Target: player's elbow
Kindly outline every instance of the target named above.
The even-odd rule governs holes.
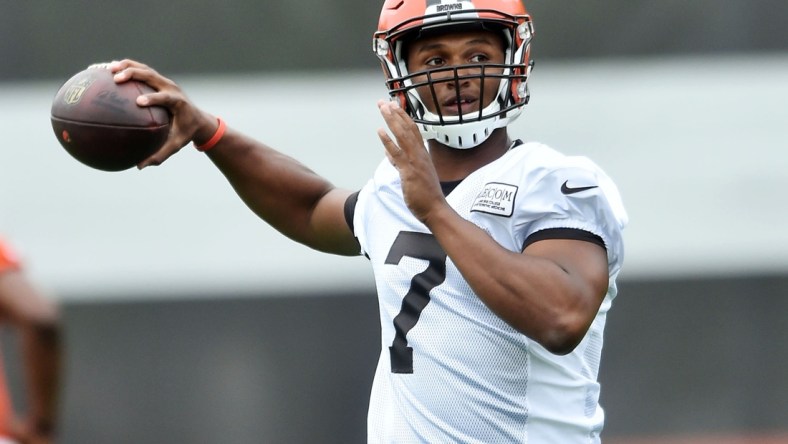
[[[543,341],[541,345],[551,353],[557,355],[561,356],[566,355],[570,353],[576,348],[580,341],[571,340],[563,339],[557,339],[555,340]]]
[[[556,355],[565,355],[571,353],[584,339],[595,318],[602,300],[599,292],[591,289],[587,291],[577,291],[564,300],[569,302],[562,304],[557,304],[546,318],[540,342],[547,350]]]
[[[592,321],[578,309],[564,306],[559,308],[554,307],[543,310],[538,318],[512,318],[508,320],[511,326],[537,343],[551,353],[558,355],[565,355],[570,353],[578,346],[585,336]]]
[[[565,355],[570,353],[578,346],[585,336],[589,326],[581,317],[573,315],[562,316],[553,323],[546,331],[539,342],[548,351],[556,355]]]

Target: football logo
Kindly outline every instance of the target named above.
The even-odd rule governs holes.
[[[70,86],[64,95],[64,100],[66,104],[72,105],[77,104],[81,99],[84,93],[91,84],[92,84],[93,80],[88,78],[81,80]]]

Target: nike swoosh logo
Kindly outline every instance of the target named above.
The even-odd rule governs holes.
[[[579,187],[575,187],[573,188],[568,186],[568,181],[566,181],[562,184],[561,188],[561,192],[565,195],[569,195],[573,194],[598,187],[597,185],[591,186]]]

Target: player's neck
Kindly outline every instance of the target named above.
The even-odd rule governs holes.
[[[455,149],[439,143],[434,140],[429,141],[429,150],[439,178],[441,182],[461,180],[480,168],[501,157],[508,151],[512,143],[505,128],[498,128],[481,144],[471,149]]]

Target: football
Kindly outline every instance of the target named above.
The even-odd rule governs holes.
[[[136,99],[139,95],[156,92],[143,82],[132,80],[119,84],[114,82],[112,73],[105,64],[96,64],[76,74],[63,84],[56,94],[51,107],[51,122],[55,135],[62,146],[71,156],[87,166],[104,171],[121,171],[133,167],[157,151],[166,140],[170,129],[171,119],[167,109],[162,107],[141,107],[136,104]]]

